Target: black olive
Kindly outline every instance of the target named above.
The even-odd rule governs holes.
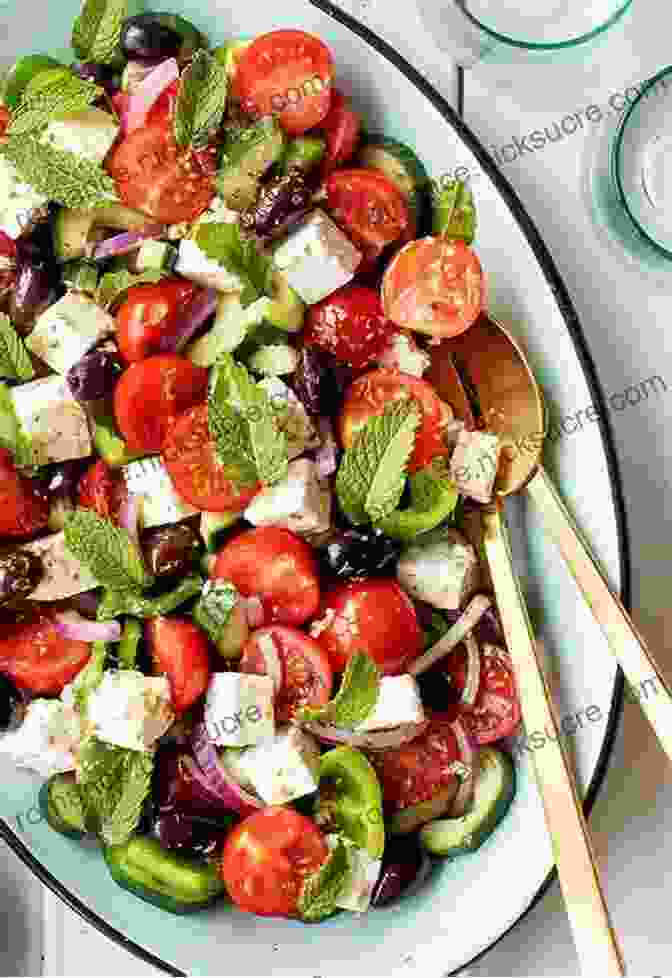
[[[343,397],[344,391],[354,376],[350,368],[338,363],[335,358],[310,347],[303,347],[299,352],[298,363],[293,378],[293,389],[311,416],[336,414]]]
[[[9,300],[9,312],[15,326],[24,334],[32,328],[39,315],[48,308],[56,298],[52,283],[52,275],[48,269],[25,261],[20,261],[18,265],[16,284]]]
[[[100,603],[102,595],[100,589],[95,589],[78,594],[69,600],[73,607],[81,615],[92,620],[96,620],[98,607]]]
[[[27,550],[15,550],[0,556],[0,605],[25,597],[33,591],[39,582],[43,572],[43,565],[40,557]]]
[[[393,903],[414,884],[419,885],[427,876],[431,868],[429,857],[423,851],[416,836],[397,836],[388,840],[380,873],[372,892],[371,905],[375,907],[385,906]]]
[[[188,525],[176,525],[159,528],[151,531],[143,537],[143,550],[148,567],[156,577],[167,577],[179,574],[185,574],[191,569],[194,559],[200,548],[197,536]]]
[[[85,402],[97,400],[111,394],[122,369],[120,362],[112,351],[101,348],[90,352],[70,368],[66,376],[68,384],[73,395],[77,400]]]
[[[115,67],[108,65],[88,62],[84,63],[80,62],[75,62],[71,69],[73,73],[83,80],[92,82],[97,85],[105,89],[106,92],[111,95],[119,90],[121,81],[119,74]]]
[[[380,529],[366,532],[355,530],[347,530],[340,533],[330,540],[322,553],[322,562],[327,571],[341,578],[366,577],[381,573],[391,573],[399,557],[401,550],[401,545],[386,536]]]
[[[312,192],[306,183],[304,175],[299,170],[293,170],[287,174],[273,178],[261,188],[257,201],[254,205],[241,213],[240,221],[244,228],[262,237],[274,236],[280,233],[284,233],[289,226],[305,215],[311,202]]]
[[[8,728],[14,716],[17,705],[21,702],[21,698],[18,692],[8,678],[0,674],[0,729],[4,730]]]
[[[129,60],[162,60],[177,56],[182,46],[183,40],[179,33],[162,23],[159,15],[147,13],[132,17],[126,20],[122,29],[120,41],[122,51]]]

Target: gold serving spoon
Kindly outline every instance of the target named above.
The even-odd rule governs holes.
[[[533,761],[563,895],[583,975],[622,976],[625,971],[599,878],[595,854],[544,670],[541,648],[537,645],[512,560],[502,497],[522,487],[530,473],[523,471],[531,456],[508,452],[498,470],[497,490],[493,504],[482,511],[483,542],[516,681],[526,730],[546,729],[553,741],[543,750],[534,752]],[[469,424],[474,421],[455,362],[465,367],[481,406],[487,428],[507,442],[518,443],[518,439],[541,432],[538,449],[530,467],[535,468],[545,430],[545,411],[540,391],[513,341],[484,315],[463,335],[445,342],[433,351],[432,366],[428,379],[457,416]]]

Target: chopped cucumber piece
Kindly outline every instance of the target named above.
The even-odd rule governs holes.
[[[65,262],[84,257],[87,245],[95,220],[95,212],[91,210],[61,208],[54,219],[52,229],[55,256],[58,260]]]
[[[243,342],[252,327],[261,323],[268,300],[261,298],[246,308],[242,307],[238,293],[225,293],[220,296],[214,323],[210,330],[191,344],[187,350],[187,355],[195,365],[208,367],[213,365],[223,352],[232,352]]]
[[[270,117],[250,127],[232,132],[224,145],[217,177],[217,188],[220,195],[231,209],[241,211],[253,204],[257,197],[259,180],[270,166],[278,161],[284,149],[285,139],[284,133],[276,119]]]
[[[323,159],[326,149],[326,141],[320,137],[303,136],[294,139],[289,142],[279,163],[281,171],[286,174],[293,169],[299,169],[306,172],[317,166]]]
[[[169,243],[151,239],[143,242],[136,256],[136,268],[138,272],[149,270],[155,270],[169,273],[173,271],[178,255],[178,249]]]
[[[121,639],[117,648],[117,655],[120,668],[125,669],[135,669],[141,641],[143,636],[143,627],[141,622],[134,618],[127,618],[124,624]]]
[[[63,265],[62,277],[63,283],[68,289],[84,292],[92,295],[95,293],[98,283],[99,269],[97,265],[93,262],[81,260],[74,260]]]
[[[430,466],[410,476],[409,481],[411,502],[408,507],[395,510],[376,525],[389,536],[404,542],[412,541],[421,534],[435,529],[455,511],[459,498],[458,488],[445,476],[441,478],[439,470]]]
[[[80,792],[73,773],[69,773],[53,775],[49,780],[43,783],[39,792],[38,801],[40,812],[52,829],[71,838],[82,839],[87,833],[86,816]]]
[[[252,40],[232,40],[215,49],[213,53],[216,60],[224,66],[229,78],[233,78],[236,72],[239,60],[252,43]]]
[[[222,543],[222,538],[226,532],[242,518],[243,513],[242,512],[227,512],[223,513],[207,512],[202,512],[200,522],[200,533],[203,539],[209,554],[214,554],[218,550]]]
[[[298,294],[289,284],[284,273],[276,269],[273,273],[271,285],[272,296],[266,308],[265,317],[272,325],[288,332],[298,332],[303,328],[306,308],[305,304]]]
[[[515,793],[515,771],[513,763],[508,755],[490,746],[480,751],[478,769],[475,774],[474,797],[471,809],[462,817],[440,819],[424,826],[420,833],[420,841],[429,852],[441,856],[453,857],[477,850],[492,833],[509,809]]]
[[[449,812],[453,804],[459,786],[455,779],[454,783],[442,789],[430,799],[397,811],[388,822],[387,827],[390,835],[405,835],[414,832],[421,826]]]
[[[118,432],[112,412],[100,411],[93,420],[93,440],[97,453],[112,467],[116,468],[121,467],[142,456],[137,454],[130,453],[124,440]]]
[[[473,242],[476,230],[476,212],[471,191],[462,181],[454,180],[441,189],[435,188],[432,198],[432,232],[437,235],[441,235],[446,238],[464,240],[468,245]]]
[[[113,203],[97,208],[93,212],[94,222],[97,227],[104,227],[121,230],[141,230],[149,224],[154,223],[151,218],[141,212],[117,203]]]
[[[423,164],[412,150],[402,143],[389,139],[382,135],[373,135],[369,134],[358,155],[359,166],[376,169],[385,174],[399,189],[407,200],[411,217],[414,222],[416,233],[420,229],[426,209],[427,201],[428,174]]]
[[[261,347],[250,356],[247,362],[250,369],[255,373],[267,376],[281,376],[293,373],[296,369],[298,361],[298,355],[296,350],[287,344],[273,344]]]

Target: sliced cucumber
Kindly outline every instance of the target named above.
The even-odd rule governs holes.
[[[265,313],[265,319],[273,325],[288,332],[298,332],[302,329],[304,322],[306,307],[304,302],[289,284],[284,273],[279,270],[274,270],[272,277],[271,289],[272,295]]]
[[[252,43],[252,40],[232,40],[215,49],[213,53],[216,60],[224,66],[229,78],[234,78],[240,58]]]
[[[187,356],[198,366],[211,367],[223,352],[233,352],[245,339],[252,328],[261,323],[269,300],[265,299],[258,300],[246,308],[242,307],[238,293],[223,293],[219,299],[215,320],[209,331],[194,341],[187,349]]]
[[[91,210],[61,208],[56,215],[53,222],[52,229],[55,256],[58,260],[65,262],[84,257],[88,240],[94,224],[95,212]]]
[[[270,117],[250,127],[232,132],[224,145],[217,177],[217,188],[220,195],[231,209],[241,211],[250,206],[256,201],[259,181],[268,168],[279,160],[284,149],[285,139],[284,133],[276,119]]]
[[[99,271],[98,267],[94,262],[79,260],[74,260],[63,266],[62,277],[63,283],[66,288],[87,293],[91,295],[95,293],[98,283],[98,277]]]
[[[287,375],[295,372],[298,362],[298,354],[294,348],[285,343],[262,345],[249,357],[247,364],[250,370],[257,374],[274,377]]]
[[[433,530],[453,513],[459,500],[459,493],[456,486],[445,477],[441,478],[440,474],[431,467],[427,467],[410,476],[409,480],[411,501],[410,506],[396,510],[376,525],[389,536],[404,542],[409,542],[423,533]]]
[[[123,230],[142,230],[149,224],[154,223],[151,218],[140,211],[115,203],[96,208],[93,212],[95,226]]]
[[[281,171],[286,174],[293,169],[299,169],[304,172],[311,170],[321,162],[326,150],[326,142],[323,138],[315,136],[304,136],[293,139],[289,142],[279,163]]]
[[[443,187],[434,189],[432,197],[432,233],[448,239],[463,240],[469,245],[473,242],[476,231],[477,219],[472,192],[462,181],[454,180]]]
[[[142,456],[137,454],[130,453],[126,443],[117,430],[115,421],[112,412],[100,411],[93,419],[93,439],[96,450],[108,465],[115,468],[121,467]]]
[[[172,272],[178,257],[178,250],[169,243],[151,239],[143,242],[136,256],[135,266],[138,272],[150,270],[164,271],[168,273]]]
[[[508,810],[515,793],[515,768],[508,754],[487,746],[481,750],[474,788],[474,800],[471,808],[463,817],[440,819],[424,826],[420,833],[420,841],[431,854],[453,857],[477,850],[493,832]]]
[[[452,807],[459,786],[455,778],[454,783],[442,789],[429,800],[402,809],[395,813],[387,823],[388,832],[392,835],[404,835],[412,833],[425,824],[447,813]]]
[[[86,817],[84,807],[74,774],[67,773],[53,775],[50,779],[42,784],[38,797],[38,804],[41,813],[52,829],[70,838],[79,839],[83,838],[87,833]]]
[[[420,229],[427,206],[427,188],[429,184],[428,174],[423,164],[413,151],[405,145],[382,135],[368,135],[358,155],[359,166],[376,169],[385,174],[399,189],[407,200],[411,217],[414,222],[416,232]]]

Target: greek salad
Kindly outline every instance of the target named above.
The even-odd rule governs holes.
[[[421,885],[436,858],[463,858],[489,837],[512,803],[516,771],[502,743],[520,724],[519,704],[482,550],[479,508],[491,500],[500,450],[497,438],[444,402],[432,383],[432,350],[473,325],[485,302],[484,275],[474,249],[475,209],[469,188],[457,180],[432,193],[424,166],[412,148],[370,130],[339,83],[332,53],[322,40],[297,28],[213,46],[196,26],[169,12],[128,16],[125,0],[85,0],[72,32],[73,64],[40,53],[20,57],[3,79],[0,128],[0,753],[43,777],[39,804],[52,829],[76,839],[96,836],[112,879],[136,895],[178,914],[228,900],[244,911],[314,921],[387,904]]]

